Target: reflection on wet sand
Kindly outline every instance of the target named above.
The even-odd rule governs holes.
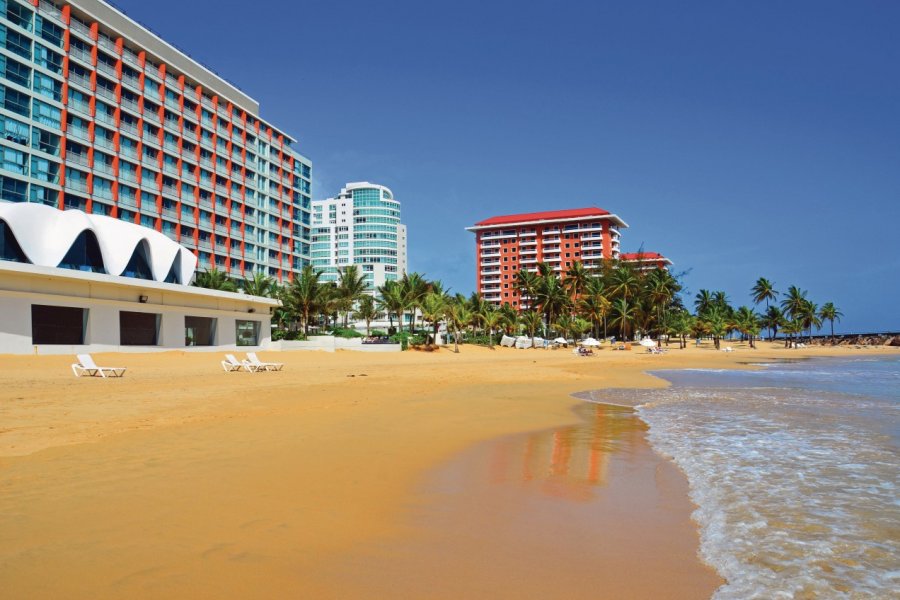
[[[586,404],[576,408],[583,421],[572,426],[507,438],[492,445],[491,479],[496,485],[518,480],[545,494],[570,500],[589,501],[593,496],[594,488],[607,484],[610,455],[616,452],[627,452],[629,447],[642,437],[645,427],[642,421],[634,418],[631,410],[602,405]]]
[[[645,424],[626,408],[584,403],[575,408],[581,420],[577,425],[502,438],[476,446],[429,474],[412,508],[406,536],[362,547],[353,557],[334,566],[336,596],[343,598],[557,598],[618,598],[627,597],[706,598],[721,582],[713,571],[699,562],[697,532],[687,516],[686,482],[674,466],[658,457],[645,442]]]

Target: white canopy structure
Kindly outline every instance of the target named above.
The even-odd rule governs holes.
[[[168,281],[188,285],[197,266],[197,259],[192,252],[161,233],[149,228],[102,215],[87,214],[78,210],[61,211],[53,207],[32,203],[14,203],[0,202],[0,221],[4,221],[28,262],[45,267],[59,267],[82,232],[91,232],[96,239],[105,272],[110,275],[123,275],[136,252],[141,252],[149,266],[153,280],[160,282]]]

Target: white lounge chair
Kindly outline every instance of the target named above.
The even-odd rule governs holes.
[[[235,356],[231,354],[226,354],[226,360],[221,361],[221,365],[226,372],[230,372],[239,371],[244,368],[244,364],[237,360]]]
[[[90,354],[77,354],[78,363],[70,365],[76,378],[84,375],[93,376],[99,376],[105,378],[108,376],[115,377],[122,377],[126,371],[126,367],[101,367],[96,365]]]
[[[279,371],[283,369],[284,363],[270,362],[264,362],[260,361],[255,352],[247,352],[247,360],[243,362],[245,365],[250,364],[258,370],[275,371]]]

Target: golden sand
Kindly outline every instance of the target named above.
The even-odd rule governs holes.
[[[534,555],[520,550],[530,544],[559,575],[552,588],[559,597],[577,597],[587,589],[559,558],[585,554],[596,546],[598,586],[589,588],[591,597],[708,597],[720,580],[696,558],[697,534],[690,520],[685,480],[672,465],[649,450],[638,425],[622,462],[611,464],[602,519],[586,528],[603,536],[574,542],[549,538],[544,545],[520,523],[506,544],[523,544],[494,568],[482,560],[478,571],[461,558],[485,545],[476,537],[427,554],[409,515],[434,500],[424,482],[453,456],[470,456],[479,441],[577,424],[570,393],[604,387],[656,387],[666,383],[643,373],[647,369],[734,366],[751,361],[843,354],[897,353],[897,349],[840,350],[817,348],[789,351],[762,342],[758,351],[739,346],[729,355],[706,348],[671,351],[663,356],[605,350],[587,359],[562,351],[462,348],[460,355],[448,350],[394,354],[287,352],[260,355],[286,364],[283,373],[223,373],[219,353],[95,354],[97,364],[129,367],[124,379],[73,378],[69,365],[74,357],[4,356],[0,380],[0,573],[4,598],[121,598],[422,597],[422,586],[385,587],[384,573],[406,567],[432,588],[430,597],[525,597],[546,589],[508,571]],[[469,514],[446,509],[443,527],[471,526]],[[483,506],[495,500],[471,477],[462,483]],[[636,528],[642,510],[660,513],[653,527]],[[373,547],[386,549],[369,562]],[[532,523],[537,532],[553,524]]]

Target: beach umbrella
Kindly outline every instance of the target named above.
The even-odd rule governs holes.
[[[587,347],[598,347],[601,345],[600,342],[593,338],[588,338],[580,342],[581,345]]]
[[[657,343],[653,340],[649,338],[645,338],[640,341],[640,345],[648,348],[655,347]]]
[[[559,337],[554,340],[554,343],[561,344],[567,344],[567,340],[565,338]]]

